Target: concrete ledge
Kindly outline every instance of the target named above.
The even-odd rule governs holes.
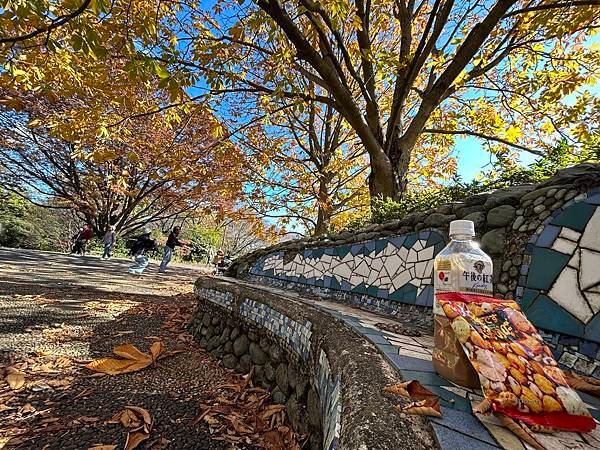
[[[432,429],[427,420],[421,417],[401,415],[393,410],[399,399],[381,393],[384,387],[401,381],[401,377],[375,345],[331,314],[302,300],[299,295],[254,285],[238,280],[204,276],[196,280],[195,291],[198,297],[198,308],[190,329],[202,345],[222,360],[225,366],[244,372],[254,369],[254,382],[272,389],[273,401],[285,402],[287,415],[297,431],[310,434],[309,447],[331,449],[426,449],[438,447]]]

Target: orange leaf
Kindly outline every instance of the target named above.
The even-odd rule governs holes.
[[[13,390],[17,390],[24,386],[25,380],[25,374],[17,369],[13,367],[8,367],[7,370],[8,373],[5,379],[9,386]]]
[[[139,360],[148,359],[151,357],[147,354],[143,353],[130,343],[126,343],[121,345],[114,348],[113,353],[124,358],[132,360]]]
[[[101,358],[90,363],[85,366],[85,367],[93,371],[110,375],[114,375],[132,372],[141,370],[152,364],[152,359],[137,360],[120,360],[113,358]]]
[[[161,354],[165,352],[165,347],[162,341],[156,341],[151,344],[150,351],[150,353],[154,362],[158,359]]]

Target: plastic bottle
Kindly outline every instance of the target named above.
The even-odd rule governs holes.
[[[492,277],[493,271],[493,264],[491,259],[479,246],[473,239],[475,235],[473,222],[468,220],[458,220],[450,222],[450,242],[436,257],[434,265],[434,292],[451,292],[472,293],[480,295],[493,295]],[[478,388],[479,382],[477,374],[472,367],[454,334],[449,320],[434,299],[434,340],[433,363],[436,372],[441,376],[457,384],[467,387]]]

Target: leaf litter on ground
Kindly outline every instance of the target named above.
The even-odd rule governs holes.
[[[201,403],[199,415],[194,419],[195,423],[203,421],[207,424],[214,440],[224,441],[234,445],[243,444],[252,444],[261,448],[272,450],[299,450],[307,437],[296,434],[286,423],[285,406],[278,404],[269,404],[270,394],[267,390],[259,387],[254,387],[251,380],[252,372],[243,377],[236,376],[232,382],[219,386],[220,393],[211,404]]]
[[[107,424],[115,424],[119,423],[128,430],[128,432],[125,446],[125,450],[132,450],[138,447],[143,442],[149,439],[152,429],[153,421],[149,412],[141,407],[131,406],[127,406],[122,410],[120,411],[107,421]]]

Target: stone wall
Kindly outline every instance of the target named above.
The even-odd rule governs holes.
[[[321,311],[268,290],[238,281],[231,281],[201,276],[195,284],[198,306],[190,328],[200,345],[222,360],[224,366],[242,373],[252,373],[255,383],[270,390],[272,402],[285,404],[287,416],[296,432],[309,435],[308,448],[314,449],[357,448],[388,448],[394,442],[399,442],[401,430],[389,429],[389,424],[394,421],[393,405],[387,404],[389,413],[380,412],[382,404],[390,401],[382,396],[383,387],[400,381],[399,376],[391,370],[375,347]],[[372,395],[364,396],[363,391],[366,381],[373,389]],[[360,426],[369,422],[368,430]]]
[[[409,314],[424,325],[430,324],[432,260],[448,240],[447,227],[452,219],[466,219],[474,221],[482,247],[494,259],[494,283],[496,296],[516,299],[536,326],[545,332],[546,339],[562,364],[589,375],[600,376],[600,253],[600,164],[583,164],[559,172],[542,184],[518,186],[472,196],[460,202],[449,204],[363,229],[320,238],[310,238],[287,242],[255,252],[237,261],[230,274],[255,281],[303,290],[387,314]]]

